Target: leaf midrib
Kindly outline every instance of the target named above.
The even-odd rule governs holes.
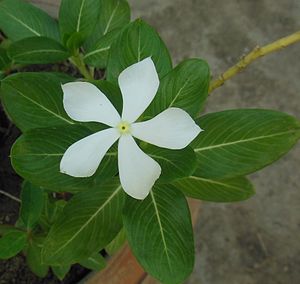
[[[37,32],[37,31],[33,29],[22,21],[14,16],[8,12],[9,11],[4,10],[5,13],[12,18],[18,22],[24,27],[28,29],[30,31],[37,36],[41,36],[41,34]]]
[[[155,212],[159,226],[159,228],[161,235],[163,243],[165,254],[166,252],[167,261],[171,272],[171,263],[170,258],[168,253],[168,249],[165,237],[164,232],[161,221],[159,212],[154,195],[151,189],[150,193],[150,197],[151,196],[155,211]]]
[[[120,4],[120,2],[117,2],[117,4],[112,13],[107,23],[107,25],[103,33],[103,35],[106,35],[108,31],[112,21],[118,8]]]
[[[121,188],[121,184],[113,193],[101,206],[87,221],[87,222],[83,224],[77,232],[62,246],[53,253],[52,256],[56,255],[63,249],[67,246],[83,231],[93,220],[109,203],[120,191],[122,187]]]
[[[52,111],[49,109],[48,109],[42,105],[28,97],[24,95],[21,91],[17,90],[16,90],[19,94],[20,95],[24,98],[26,99],[40,108],[46,111],[47,112],[51,113],[52,115],[68,123],[69,124],[75,124],[72,121],[68,120]]]
[[[41,49],[39,50],[33,50],[21,53],[19,53],[16,55],[11,56],[14,58],[12,59],[14,59],[18,57],[25,56],[23,55],[28,55],[36,53],[60,53],[65,54],[66,52],[62,50],[48,49]]]
[[[84,57],[84,59],[88,59],[87,58],[98,53],[100,53],[104,51],[106,51],[110,49],[110,46],[106,46],[108,47],[105,47],[98,49],[95,50],[86,54]]]
[[[244,192],[241,188],[231,185],[223,183],[222,182],[209,179],[207,179],[195,176],[191,176],[187,178],[198,180],[209,183],[223,186],[225,187],[234,189],[241,192]],[[180,180],[179,181],[180,183]]]
[[[83,0],[81,4],[79,13],[77,22],[76,31],[77,32],[81,31],[80,30],[81,21],[82,13],[85,2],[85,0]]]
[[[279,136],[287,134],[297,132],[295,131],[300,130],[300,128],[295,128],[295,129],[287,131],[274,134],[270,135],[257,136],[255,137],[246,139],[238,140],[231,142],[214,145],[200,148],[195,148],[194,151],[196,152],[200,152],[212,149],[219,148],[220,148],[237,144],[245,143],[268,138]]]

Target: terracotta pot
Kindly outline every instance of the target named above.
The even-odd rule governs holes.
[[[158,282],[148,275],[141,267],[137,262],[135,258],[132,254],[128,245],[125,245],[123,249],[109,260],[108,264],[106,269],[100,272],[95,272],[88,276],[87,279],[80,283],[91,284],[157,284]],[[25,0],[30,2],[46,11],[50,15],[57,18],[60,4],[61,0]],[[198,201],[193,200],[189,200],[189,203],[192,217],[193,225],[196,223],[197,218],[199,214],[200,204]]]

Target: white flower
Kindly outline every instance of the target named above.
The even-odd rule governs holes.
[[[186,112],[178,108],[169,108],[150,120],[142,122],[136,122],[150,104],[154,98],[159,86],[159,79],[153,62],[150,57],[140,62],[132,65],[123,71],[118,78],[123,100],[122,117],[103,93],[91,83],[83,82],[75,82],[62,85],[64,96],[64,107],[67,113],[73,120],[83,122],[99,122],[112,127],[96,133],[82,139],[70,146],[65,152],[60,164],[60,171],[73,177],[88,177],[93,175],[110,147],[119,139],[118,146],[118,163],[120,182],[126,193],[137,199],[144,199],[148,194],[161,173],[161,168],[159,164],[140,149],[133,137],[160,147],[172,149],[181,149],[185,147],[200,133],[201,129]]]

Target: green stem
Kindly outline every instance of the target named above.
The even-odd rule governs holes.
[[[85,79],[89,80],[93,80],[94,78],[92,74],[90,73],[85,64],[79,52],[77,54],[69,58],[69,60],[73,65],[77,67],[80,72],[84,77]]]

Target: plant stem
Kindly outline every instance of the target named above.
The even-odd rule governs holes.
[[[92,80],[94,79],[92,74],[91,73],[87,68],[79,52],[78,53],[70,58],[69,59],[69,60],[73,65],[77,67],[80,72],[84,77],[84,78],[88,80]]]
[[[230,68],[222,74],[215,80],[210,83],[209,92],[210,93],[217,88],[223,85],[226,81],[234,76],[240,72],[257,59],[268,54],[278,51],[288,46],[300,41],[300,30],[288,36],[275,41],[275,42],[269,44],[262,47],[256,46],[250,53],[245,56],[236,64]]]
[[[21,200],[18,198],[8,193],[1,190],[0,189],[0,194],[4,195],[9,198],[17,202],[21,203]]]

